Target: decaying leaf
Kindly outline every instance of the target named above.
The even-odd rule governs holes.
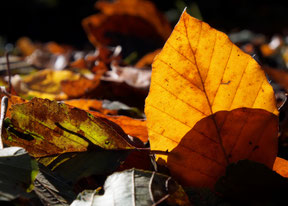
[[[86,191],[82,192],[72,204],[71,206],[92,205],[92,206],[105,205],[113,205],[116,203],[120,205],[157,205],[161,203],[167,203],[164,205],[191,205],[188,198],[181,186],[176,183],[171,177],[153,172],[132,169],[121,172],[115,173],[109,176],[105,182],[104,187],[104,193],[102,196],[99,189],[92,191]]]
[[[67,95],[63,93],[61,86],[61,82],[65,80],[78,80],[81,78],[80,74],[77,74],[68,70],[60,70],[60,71],[49,69],[45,69],[32,74],[26,76],[18,81],[11,81],[14,83],[13,86],[15,88],[16,92],[23,95],[27,97],[36,97],[52,99],[66,99]]]
[[[70,98],[78,98],[83,96],[86,94],[93,92],[100,82],[100,78],[102,75],[102,73],[101,73],[94,76],[93,79],[88,79],[84,77],[82,77],[76,80],[71,79],[62,81],[61,84],[62,91]]]
[[[21,52],[24,56],[28,56],[32,54],[37,48],[38,47],[34,44],[32,42],[28,37],[21,37],[21,39],[20,37],[16,43],[17,47],[19,48]]]
[[[63,181],[63,180],[58,177],[52,175],[49,171],[45,170],[44,172],[42,169],[43,173],[39,172],[34,182],[34,190],[37,195],[45,205],[59,205],[63,206],[70,205],[67,203],[72,201],[75,197],[75,195],[70,186]]]
[[[115,123],[121,127],[124,131],[127,134],[133,137],[137,137],[138,138],[143,142],[147,142],[148,140],[148,133],[146,125],[146,121],[138,119],[134,119],[129,117],[123,116],[111,116],[102,114],[98,112],[90,111],[88,112],[97,117],[102,117],[107,119]]]
[[[117,65],[115,65],[111,64],[112,69],[111,71],[107,71],[103,77],[102,76],[102,80],[120,83],[125,83],[133,88],[143,89],[147,89],[150,85],[151,71],[149,70],[144,70],[138,69],[134,67],[121,67]]]
[[[284,70],[272,68],[270,67],[262,67],[263,69],[271,79],[278,83],[281,87],[287,91],[288,91],[288,72]]]
[[[161,49],[158,49],[155,51],[147,54],[138,61],[135,65],[135,67],[140,68],[144,68],[148,66],[149,67],[151,66],[154,59],[156,55],[158,55],[160,53]]]
[[[224,173],[228,162],[236,162],[242,159],[247,159],[262,163],[272,168],[277,152],[278,138],[278,117],[271,113],[261,109],[241,108],[230,111],[221,111],[202,119],[184,136],[178,144],[168,155],[168,159],[167,163],[169,168],[172,173],[182,185],[191,185],[199,187],[208,187],[212,188],[216,182]],[[215,127],[216,120],[218,128]],[[224,149],[225,154],[222,153]]]
[[[147,118],[147,124],[152,150],[173,150],[183,138],[195,125],[198,121],[219,111],[223,110],[230,111],[234,109],[243,107],[263,109],[276,114],[278,113],[275,103],[275,99],[273,90],[260,67],[252,57],[242,51],[230,41],[227,35],[212,28],[207,24],[190,16],[184,11],[177,25],[160,53],[154,61],[151,84],[149,95],[146,100],[145,111]],[[228,156],[230,151],[226,151],[223,138],[220,129],[220,123],[212,116],[214,127],[216,126],[218,136],[216,138],[222,149],[221,156],[227,159],[226,163],[221,162],[225,167],[230,161]],[[276,158],[274,152],[277,148],[275,143],[268,148],[274,153],[270,154]],[[203,154],[207,150],[206,147],[199,147]],[[193,144],[201,144],[196,141],[196,143],[192,137]],[[190,151],[189,156],[194,155],[193,151]],[[162,159],[167,159],[163,155]],[[272,166],[270,161],[268,166]],[[265,129],[265,125],[261,129]]]
[[[34,98],[34,99],[27,103],[13,105],[11,111],[11,121],[6,120],[6,129],[3,135],[6,135],[5,142],[8,145],[20,145],[26,149],[29,153],[35,157],[40,157],[50,155],[60,154],[66,152],[86,151],[88,147],[98,146],[105,149],[125,149],[134,148],[129,142],[130,140],[120,127],[117,127],[108,121],[104,121],[84,111],[77,108],[72,108],[65,104],[47,100]]]
[[[98,1],[95,5],[97,9],[101,10],[102,13],[90,16],[84,19],[82,22],[83,27],[86,32],[91,43],[95,45],[96,47],[102,45],[125,45],[123,41],[123,36],[129,39],[128,43],[133,44],[133,39],[137,38],[140,40],[134,43],[144,43],[146,46],[140,49],[146,49],[150,47],[156,49],[160,47],[168,37],[171,31],[170,23],[165,18],[156,8],[152,2],[141,0],[116,0],[115,2],[111,3],[107,1]]]
[[[129,150],[104,150],[98,149],[98,150],[82,152],[66,153],[60,155],[56,155],[48,157],[38,158],[38,162],[39,162],[45,166],[51,171],[61,177],[66,182],[70,184],[75,184],[79,179],[93,175],[107,175],[112,173],[118,169],[120,165],[124,163],[127,157],[131,155]]]
[[[8,105],[7,110],[6,117],[9,117],[10,119],[11,115],[10,108],[13,106],[11,105],[18,104],[19,104],[27,102],[27,100],[25,100],[18,96],[13,95],[9,95],[5,93],[2,91],[0,91],[0,97],[2,100],[3,96],[7,96],[8,98]],[[1,112],[1,107],[0,110]]]
[[[288,161],[285,159],[278,157],[277,157],[275,161],[273,166],[273,170],[282,176],[286,178],[288,178]]]
[[[117,114],[117,112],[116,110],[112,110],[104,108],[103,107],[103,101],[98,100],[94,99],[71,99],[73,100],[68,100],[64,101],[64,103],[70,105],[84,110],[88,110],[97,111],[103,114],[111,114],[109,115]]]
[[[229,165],[226,170],[225,176],[221,177],[218,181],[215,186],[215,191],[219,194],[226,199],[230,200],[231,205],[288,205],[288,199],[286,191],[288,190],[288,179],[281,176],[264,165],[257,162],[246,160],[242,160],[240,161]]]
[[[26,151],[22,148],[18,147],[9,147],[0,150],[0,169],[1,173],[0,178],[0,201],[7,201],[15,199],[19,197],[29,197],[28,190],[33,188],[33,182],[35,179],[38,172],[38,167],[36,161],[30,157]]]

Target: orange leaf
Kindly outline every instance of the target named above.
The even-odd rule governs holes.
[[[158,55],[160,53],[161,49],[157,49],[156,51],[149,53],[140,59],[135,65],[135,67],[140,68],[142,68],[146,66],[151,66],[152,63],[156,55]]]
[[[103,45],[101,44],[108,45],[113,43],[113,38],[111,34],[116,33],[124,35],[134,36],[148,38],[153,39],[155,42],[160,41],[165,41],[168,37],[171,31],[170,25],[163,15],[159,13],[153,3],[145,0],[134,0],[130,1],[126,0],[118,0],[113,3],[106,2],[100,1],[96,3],[95,7],[103,12],[101,14],[93,15],[83,20],[82,24],[85,30],[88,35],[89,40],[96,46]]]
[[[271,79],[278,83],[279,85],[287,91],[288,91],[288,72],[284,70],[271,68],[272,67],[262,67],[263,69]]]
[[[182,138],[193,128],[198,121],[219,111],[224,110],[230,111],[234,109],[243,107],[263,109],[278,115],[273,89],[266,79],[265,74],[255,60],[250,56],[242,51],[230,41],[227,35],[212,28],[207,24],[190,16],[184,12],[174,30],[160,53],[155,59],[152,66],[153,70],[152,73],[150,91],[146,100],[145,111],[147,118],[147,124],[151,146],[151,150],[157,150],[170,151],[177,147]],[[222,136],[218,135],[218,142],[222,149],[222,155],[229,154],[222,143]],[[219,121],[218,123],[212,115],[214,124],[219,129]],[[271,150],[275,152],[275,145],[271,145]],[[227,155],[225,166],[229,163]],[[205,146],[200,149],[206,151]],[[193,155],[193,151],[190,151],[190,155]],[[162,159],[167,159],[163,155]]]
[[[3,96],[7,96],[8,98],[8,105],[7,110],[6,117],[10,117],[9,118],[11,117],[11,113],[10,110],[11,106],[15,104],[19,104],[27,102],[27,100],[25,100],[20,97],[13,95],[8,95],[2,92],[0,92],[0,98],[2,99]],[[1,112],[1,107],[0,110]]]
[[[121,127],[124,131],[127,134],[131,136],[139,138],[142,142],[147,142],[148,140],[148,133],[146,125],[146,121],[132,118],[124,116],[111,116],[92,111],[88,111],[88,112],[97,117],[102,117],[107,119],[115,123]]]
[[[178,180],[184,185],[190,185],[202,187],[208,187],[212,188],[220,176],[224,175],[227,164],[227,158],[229,162],[236,162],[242,159],[247,159],[259,162],[264,164],[271,168],[277,155],[278,117],[271,113],[264,110],[247,108],[240,108],[230,111],[220,111],[201,120],[185,135],[174,149],[169,153],[167,163],[170,170],[174,176],[178,177]],[[218,128],[215,127],[216,120]],[[224,149],[226,154],[223,154],[223,147]],[[221,135],[221,140],[217,137]]]
[[[275,161],[273,166],[273,170],[282,176],[288,178],[288,161],[285,159],[278,157],[277,157]]]
[[[17,46],[20,50],[24,56],[28,56],[32,54],[37,48],[38,47],[34,44],[32,42],[28,37],[22,37],[18,39],[16,44]]]
[[[106,109],[102,107],[102,101],[97,100],[93,99],[76,99],[72,100],[68,100],[64,101],[64,103],[72,106],[77,107],[84,110],[94,110],[101,112],[99,113],[106,114],[115,115],[117,114],[117,110],[112,110]]]
[[[89,99],[80,99],[76,100],[68,100],[64,101],[64,103],[74,107],[77,107],[87,111],[88,112],[94,116],[97,117],[105,118],[115,123],[121,127],[124,131],[127,134],[131,136],[139,138],[144,143],[148,141],[148,133],[145,121],[140,119],[135,119],[125,116],[111,116],[109,115],[117,114],[117,111],[105,109],[102,108],[102,101]],[[91,111],[91,109],[97,110],[100,112],[92,111]]]
[[[98,73],[100,74],[96,74],[93,79],[88,79],[84,77],[80,77],[79,79],[75,80],[65,80],[61,82],[61,87],[63,92],[70,98],[77,98],[81,97],[97,88],[100,82],[100,79],[102,75],[102,73]]]

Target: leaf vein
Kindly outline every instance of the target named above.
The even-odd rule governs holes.
[[[208,115],[204,113],[199,109],[188,103],[181,99],[172,92],[167,89],[168,88],[163,87],[160,83],[154,82],[153,82],[154,84],[160,87],[164,90],[166,91],[173,96],[178,100],[180,100],[180,101],[188,106],[193,109],[202,114],[206,116],[208,116]]]

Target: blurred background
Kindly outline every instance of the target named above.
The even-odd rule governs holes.
[[[80,49],[89,46],[89,42],[81,24],[82,19],[92,14],[97,13],[97,11],[94,7],[95,0],[83,0],[79,1],[73,0],[26,0],[24,1],[10,0],[1,1],[0,12],[1,23],[0,30],[1,41],[14,43],[20,37],[27,36],[34,40],[43,42],[52,41],[73,45]],[[201,0],[187,1],[189,0],[165,0],[167,1],[153,0],[159,10],[163,11],[173,26],[176,23],[184,7],[188,7],[189,13],[198,18],[201,18],[212,26],[225,32],[238,31],[243,29],[247,29],[267,35],[270,35],[279,33],[284,34],[288,33],[288,2],[284,1],[281,4],[279,0],[270,1],[264,0],[260,1],[238,0],[219,0],[215,1]]]

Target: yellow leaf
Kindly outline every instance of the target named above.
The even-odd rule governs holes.
[[[275,114],[278,114],[273,90],[260,67],[252,57],[242,51],[235,45],[230,40],[225,34],[212,28],[207,24],[190,16],[184,11],[179,21],[161,52],[155,59],[152,66],[153,69],[149,94],[146,100],[145,111],[147,118],[147,126],[152,150],[156,150],[171,151],[178,145],[184,135],[193,128],[198,121],[219,111],[225,110],[230,111],[237,108],[245,107],[262,109]],[[219,130],[218,124],[214,118],[214,123]],[[165,155],[160,157],[167,160]],[[221,135],[219,139],[221,145]],[[194,141],[192,136],[190,141]]]
[[[16,92],[26,97],[34,97],[47,98],[51,100],[58,99],[67,99],[67,95],[62,91],[61,83],[66,80],[71,80],[69,81],[76,80],[74,81],[81,79],[81,75],[68,70],[58,70],[60,71],[49,69],[45,69],[32,74],[30,74],[24,77],[16,83],[16,81],[15,80],[14,87],[16,91]]]

